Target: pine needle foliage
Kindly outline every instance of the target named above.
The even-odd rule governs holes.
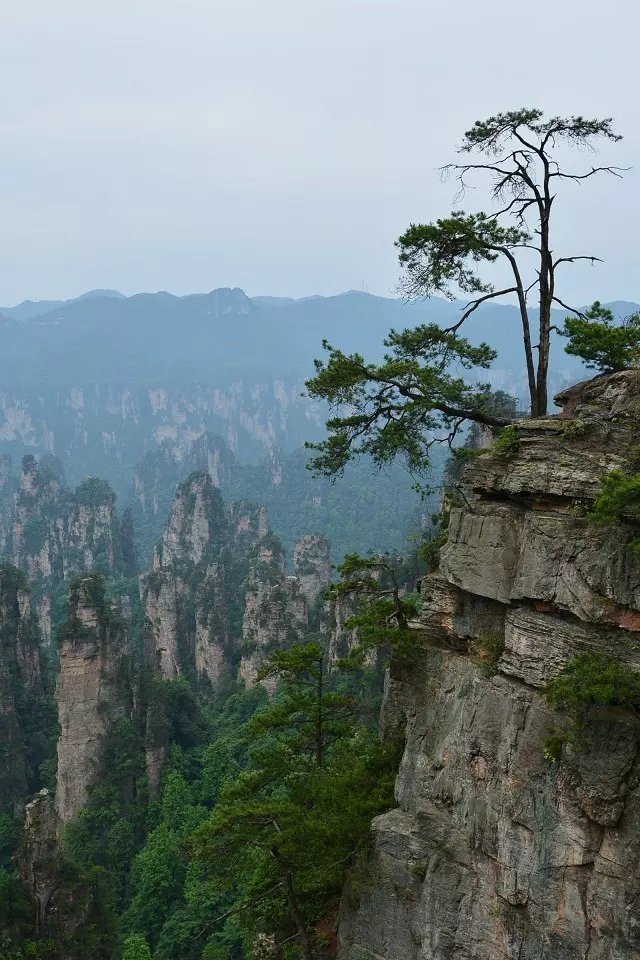
[[[251,719],[245,731],[250,744],[250,767],[223,786],[215,809],[196,835],[195,850],[210,879],[229,891],[235,923],[241,925],[247,949],[264,940],[288,955],[316,960],[322,950],[321,926],[335,915],[345,872],[367,840],[372,817],[393,805],[393,786],[396,757],[394,749],[382,743],[356,720],[357,705],[351,698],[328,690],[326,667],[321,649],[315,642],[275,651],[260,673],[260,678],[278,678],[282,684],[271,705]]]

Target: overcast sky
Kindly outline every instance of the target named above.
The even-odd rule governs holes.
[[[453,187],[440,182],[436,167],[450,159],[463,131],[477,118],[526,105],[560,113],[613,116],[625,139],[605,158],[634,168],[622,182],[611,178],[567,189],[558,203],[557,251],[600,254],[607,263],[567,272],[561,295],[584,302],[594,299],[640,299],[640,98],[638,94],[639,5],[633,0],[539,0],[524,5],[505,0],[4,0],[0,33],[0,216],[0,303],[75,295],[91,287],[115,287],[126,293],[163,289],[181,293],[238,285],[251,294],[329,294],[355,287],[386,295],[394,291],[398,275],[393,241],[411,220],[430,220],[451,210]],[[482,190],[466,198],[468,207],[485,206]]]

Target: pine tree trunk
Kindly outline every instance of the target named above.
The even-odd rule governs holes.
[[[279,865],[283,876],[290,916],[296,928],[303,952],[304,960],[315,960],[310,937],[303,915],[298,905],[293,884],[292,870],[285,864],[278,850],[273,849],[272,853]]]

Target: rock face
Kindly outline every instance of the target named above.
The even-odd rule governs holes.
[[[284,552],[277,538],[269,535],[260,541],[250,565],[250,571],[246,583],[246,595],[242,629],[243,653],[239,669],[240,676],[246,685],[253,683],[260,665],[266,660],[273,649],[285,647],[302,641],[309,628],[309,609],[301,581],[296,577],[286,577]]]
[[[285,577],[283,548],[269,532],[265,509],[242,501],[226,508],[209,472],[194,472],[178,489],[163,538],[154,551],[152,572],[141,580],[145,620],[145,659],[148,673],[157,680],[171,680],[181,677],[194,681],[202,692],[218,693],[225,682],[234,680],[239,673],[246,684],[253,681],[259,665],[272,647],[301,638],[308,623],[306,603],[297,580]],[[162,703],[148,703],[146,749],[147,773],[152,793],[156,792],[166,751]]]
[[[321,534],[306,534],[296,545],[294,551],[294,572],[300,583],[301,589],[310,609],[315,605],[329,585],[331,580],[331,571],[330,550],[328,541]]]
[[[35,931],[37,935],[43,935],[47,927],[48,914],[52,899],[60,883],[59,872],[56,868],[55,860],[57,851],[57,823],[54,798],[47,790],[43,790],[24,807],[23,839],[18,861],[21,880],[36,906],[36,918]]]
[[[64,861],[58,841],[58,825],[54,797],[46,789],[41,791],[25,805],[22,841],[16,860],[18,874],[33,906],[34,926],[33,931],[36,936],[48,940],[54,951],[51,955],[62,960],[74,960],[78,957],[77,942],[86,933],[91,934],[91,928],[100,909],[100,898],[89,878],[83,883],[77,867]]]
[[[12,521],[14,496],[17,484],[12,471],[12,461],[10,456],[3,454],[0,458],[0,555],[8,557],[12,555]]]
[[[66,486],[61,465],[55,457],[45,455],[38,464],[33,456],[24,456],[22,463],[22,472],[12,511],[12,561],[25,572],[32,591],[43,641],[50,642],[52,635],[52,598],[58,593],[63,582],[81,573],[96,569],[106,572],[125,571],[122,548],[124,537],[115,511],[115,497],[107,482],[93,478],[86,478],[73,493]]]
[[[154,552],[153,569],[144,582],[145,626],[145,651],[147,664],[151,673],[165,679],[196,672],[214,683],[220,678],[223,661],[224,632],[213,628],[220,621],[225,622],[225,599],[221,584],[224,580],[221,568],[227,523],[221,497],[207,473],[194,473],[178,489],[163,538]],[[209,625],[212,629],[211,635],[205,634]],[[213,649],[206,649],[205,639]]]
[[[29,593],[23,574],[8,563],[1,563],[0,568],[0,813],[21,813],[24,797],[30,790],[34,772],[31,768],[30,746],[28,733],[30,713],[34,710],[42,693],[39,638],[30,615]]]
[[[60,829],[86,806],[91,788],[100,778],[103,760],[109,737],[118,722],[130,716],[132,708],[132,688],[129,670],[129,654],[122,621],[105,599],[102,577],[94,574],[79,577],[71,585],[68,621],[61,630],[60,662],[56,693],[60,728],[56,790],[56,810]]]
[[[358,610],[357,603],[353,597],[344,594],[329,601],[325,608],[325,628],[328,638],[328,659],[333,668],[339,659],[347,656],[356,646],[358,642],[357,631],[346,626],[350,618],[356,615]]]
[[[284,550],[278,539],[270,532],[265,508],[243,501],[233,502],[227,510],[209,472],[197,471],[178,488],[164,535],[154,552],[152,571],[141,580],[145,621],[145,663],[150,676],[161,681],[182,677],[196,682],[202,692],[219,693],[224,683],[239,678],[248,686],[255,681],[258,670],[273,649],[304,640],[311,627],[320,625],[320,616],[313,620],[310,613],[329,577],[328,543],[316,534],[304,537],[296,547],[294,560],[297,576],[286,575]],[[147,704],[147,773],[152,792],[156,791],[166,750],[161,704]]]
[[[631,552],[623,530],[594,529],[584,516],[583,504],[593,499],[607,470],[628,465],[626,459],[639,434],[640,371],[595,378],[557,397],[564,410],[557,418],[519,423],[520,452],[508,462],[489,453],[474,460],[464,473],[469,505],[453,512],[440,572],[424,583],[420,649],[411,670],[392,665],[383,714],[384,729],[406,737],[396,790],[398,807],[374,820],[372,850],[344,892],[340,923],[341,957],[397,960],[630,960],[640,955],[640,785],[639,726],[635,716],[616,707],[592,713],[582,748],[566,748],[556,764],[544,757],[543,740],[561,721],[548,707],[540,688],[582,650],[600,650],[639,670],[640,560]],[[504,649],[491,676],[477,651]]]
[[[115,511],[115,495],[106,482],[95,478],[88,478],[78,486],[72,497],[68,513],[65,519],[65,530],[62,553],[64,578],[72,577],[82,572],[98,569],[113,571],[116,567],[116,555],[119,531]]]
[[[64,518],[68,505],[68,495],[59,464],[52,457],[38,464],[33,456],[25,456],[22,461],[22,472],[14,503],[12,541],[13,547],[13,563],[25,571],[29,584],[52,578],[55,574],[62,576],[62,549]]]
[[[286,576],[284,551],[278,539],[269,530],[265,508],[242,501],[232,503],[226,512],[220,494],[208,472],[195,472],[178,489],[163,538],[154,552],[152,572],[143,580],[147,667],[154,676],[166,679],[181,676],[192,676],[216,689],[223,678],[239,675],[247,685],[253,681],[259,666],[273,649],[302,640],[310,628],[310,610],[329,581],[330,569],[328,543],[318,535],[306,535],[296,546],[294,556],[295,576]]]

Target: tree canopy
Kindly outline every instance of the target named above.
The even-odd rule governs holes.
[[[200,830],[195,846],[210,878],[222,888],[233,891],[234,910],[243,926],[247,945],[255,950],[262,942],[276,955],[285,944],[295,943],[306,960],[315,960],[321,950],[324,926],[335,914],[346,869],[352,863],[369,832],[371,817],[392,805],[396,756],[393,747],[381,743],[375,733],[356,721],[357,705],[350,696],[330,691],[321,648],[314,642],[274,651],[258,678],[278,677],[283,685],[270,706],[253,717],[245,730],[251,743],[251,763],[248,769],[224,785],[212,815]]]
[[[461,372],[488,367],[497,354],[488,344],[473,345],[457,334],[430,324],[399,332],[391,331],[384,344],[389,349],[381,363],[369,363],[359,354],[347,355],[325,342],[329,360],[315,360],[316,375],[306,383],[309,396],[327,401],[335,415],[327,421],[328,439],[306,445],[317,453],[308,466],[315,472],[329,476],[339,473],[349,461],[360,454],[368,454],[379,466],[401,455],[411,470],[419,471],[429,466],[432,446],[443,443],[451,445],[464,422],[469,419],[495,428],[509,421],[493,412],[492,394],[487,384],[469,384],[464,377],[450,372],[454,363]]]
[[[358,660],[371,651],[376,651],[382,648],[402,656],[413,651],[415,636],[408,622],[418,614],[418,606],[414,598],[406,594],[403,583],[401,558],[388,555],[364,557],[354,553],[346,556],[337,569],[340,579],[329,587],[329,597],[335,600],[345,596],[351,599],[354,612],[345,622],[346,628],[357,630],[358,644],[352,659]]]
[[[560,333],[569,339],[564,351],[569,354],[580,357],[588,368],[610,373],[638,366],[640,362],[640,312],[635,312],[626,317],[621,323],[616,323],[612,310],[595,301],[590,308],[581,314],[567,317]]]

